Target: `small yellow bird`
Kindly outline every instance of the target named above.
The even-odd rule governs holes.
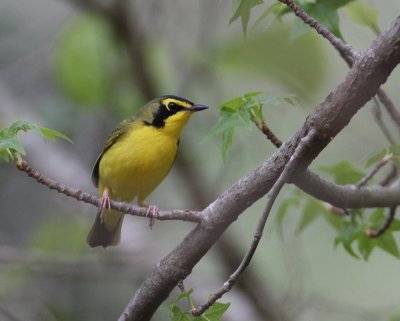
[[[144,203],[146,198],[161,182],[169,172],[175,160],[181,131],[193,113],[209,108],[177,96],[166,95],[149,102],[130,118],[122,121],[109,137],[102,152],[97,159],[92,172],[92,183],[98,188],[102,201],[94,224],[87,237],[87,244],[92,247],[100,246],[105,247],[117,245],[120,240],[121,228],[124,214],[109,208],[110,199],[117,201],[131,202],[136,196],[139,206],[149,207]],[[153,206],[151,210],[156,214],[158,208]]]

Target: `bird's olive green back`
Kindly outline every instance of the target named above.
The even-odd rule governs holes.
[[[160,106],[160,98],[156,98],[145,105],[139,110],[138,110],[136,114],[129,118],[122,121],[118,126],[111,134],[107,140],[105,145],[102,151],[98,157],[93,168],[92,173],[92,182],[96,188],[98,187],[99,179],[99,165],[102,157],[107,150],[117,141],[127,133],[129,129],[137,123],[139,125],[144,123],[147,124],[151,124],[153,120],[155,114],[158,110]]]

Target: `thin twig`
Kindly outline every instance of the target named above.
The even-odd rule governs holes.
[[[351,45],[347,44],[339,38],[337,37],[328,29],[320,24],[317,20],[310,16],[300,7],[291,0],[277,0],[285,4],[291,9],[292,9],[296,16],[297,16],[303,20],[303,22],[315,29],[318,33],[328,40],[339,52],[343,57],[350,57],[354,60],[360,55]]]
[[[379,237],[389,229],[394,219],[397,206],[396,206],[389,208],[389,213],[385,221],[381,227],[377,230],[368,229],[367,232],[368,237],[372,238],[376,238]]]
[[[395,144],[395,141],[392,136],[389,130],[383,121],[381,115],[381,111],[378,99],[375,97],[373,98],[374,104],[374,105],[372,109],[372,114],[376,123],[377,123],[379,127],[390,144]]]
[[[380,89],[379,89],[377,93],[378,98],[385,107],[391,118],[395,123],[399,131],[400,129],[400,113],[392,101],[388,96],[384,90]]]
[[[274,146],[278,148],[281,147],[282,143],[282,142],[272,131],[267,125],[264,121],[262,122],[255,122],[256,125],[262,132],[272,143]]]
[[[369,180],[371,180],[376,173],[391,160],[392,156],[392,154],[387,154],[371,169],[369,173],[360,180],[355,186],[359,189],[367,184]]]
[[[266,222],[274,203],[280,191],[292,174],[302,157],[304,152],[315,137],[317,133],[316,129],[311,129],[306,136],[301,139],[292,156],[268,195],[268,201],[263,213],[259,221],[249,249],[243,259],[236,271],[232,274],[219,290],[212,294],[206,303],[196,308],[192,309],[192,314],[195,316],[199,316],[227,292],[231,290],[235,283],[247,267],[249,264],[256,250],[263,233]]]
[[[99,207],[101,203],[101,199],[93,195],[60,183],[42,174],[38,171],[30,167],[30,166],[26,161],[22,160],[16,165],[18,169],[25,172],[30,177],[49,188],[57,191],[65,195],[95,206]],[[156,218],[159,220],[178,220],[194,222],[201,222],[201,212],[186,210],[174,210],[172,211],[159,211]],[[110,203],[110,207],[123,213],[142,217],[146,217],[148,209],[147,208],[135,206],[129,203],[113,201],[111,199]]]
[[[390,169],[383,179],[379,182],[379,185],[382,186],[388,186],[391,181],[397,177],[397,166],[393,163],[395,162],[390,162]]]
[[[317,20],[310,16],[300,7],[291,0],[277,0],[280,2],[285,4],[306,24],[313,28],[326,39],[330,42],[339,53],[344,60],[345,60],[349,67],[352,67],[354,60],[360,56],[360,53],[350,46],[337,37],[328,29],[320,24]],[[377,93],[379,99],[384,106],[399,130],[400,132],[400,112],[398,109],[383,89],[379,89]]]

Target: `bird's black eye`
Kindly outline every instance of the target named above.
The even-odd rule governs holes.
[[[168,108],[171,112],[175,112],[179,110],[180,109],[180,105],[179,107],[176,103],[171,102],[168,104]]]

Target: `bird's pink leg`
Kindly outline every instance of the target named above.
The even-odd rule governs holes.
[[[110,209],[110,192],[109,188],[106,187],[103,192],[101,199],[100,206],[99,205],[100,220],[101,224],[103,224],[104,218],[104,209]]]
[[[156,221],[158,215],[159,209],[159,207],[155,205],[148,205],[144,203],[140,202],[139,201],[139,206],[148,208],[147,209],[146,213],[146,217],[150,217],[149,228],[152,229]]]

